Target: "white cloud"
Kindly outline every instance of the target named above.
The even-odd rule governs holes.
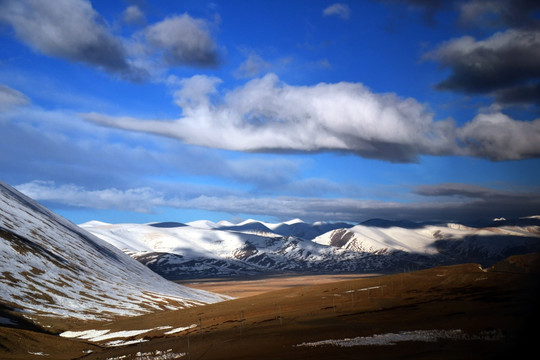
[[[515,120],[499,112],[478,115],[470,122],[459,128],[451,120],[435,121],[426,106],[411,98],[401,98],[394,94],[375,94],[359,83],[342,82],[333,84],[322,83],[312,86],[292,86],[279,81],[276,75],[270,74],[260,78],[251,80],[244,85],[224,93],[219,92],[217,86],[222,82],[218,78],[199,75],[182,81],[183,88],[175,92],[175,101],[182,109],[182,118],[175,120],[144,120],[128,117],[116,117],[95,113],[80,114],[83,118],[101,125],[160,135],[178,139],[186,143],[213,148],[250,152],[312,152],[325,151],[348,152],[363,157],[380,159],[395,162],[415,162],[420,155],[447,155],[472,156],[498,160],[531,158],[540,156],[540,145],[539,120],[529,122]]]
[[[178,83],[181,87],[181,89],[174,92],[175,103],[184,110],[184,114],[188,113],[192,109],[210,108],[211,104],[211,97],[218,93],[217,87],[222,81],[217,77],[201,75],[192,76],[194,77],[179,80]]]
[[[453,124],[448,121],[434,122],[432,116],[423,105],[412,99],[404,99],[392,94],[374,94],[361,84],[343,82],[335,84],[320,83],[314,86],[293,86],[280,82],[276,75],[270,74],[262,78],[252,80],[242,86],[218,96],[217,85],[221,82],[217,78],[198,76],[185,80],[183,89],[176,93],[176,103],[182,107],[183,117],[175,121],[141,120],[128,117],[114,117],[96,113],[82,114],[85,119],[103,125],[157,134],[180,139],[187,143],[209,147],[252,152],[337,151],[351,152],[360,156],[396,161],[414,161],[420,153],[434,155],[451,153],[454,149]]]
[[[471,155],[489,158],[493,160],[513,160],[536,157],[540,157],[540,118],[533,121],[517,121],[500,112],[481,114],[477,115],[473,120],[458,130],[458,136],[466,145]]]
[[[58,184],[73,183],[86,187],[106,187],[111,183],[120,188],[132,188],[144,185],[163,187],[165,183],[155,180],[164,177],[200,177],[211,178],[220,183],[234,183],[235,187],[263,189],[285,186],[297,176],[303,163],[279,156],[265,155],[251,156],[247,158],[231,156],[205,148],[188,146],[176,141],[99,126],[83,121],[70,111],[40,109],[36,105],[18,106],[0,111],[0,168],[4,170],[4,182],[19,183],[35,179],[54,179]],[[18,99],[22,94],[15,92],[17,101],[9,101],[9,104],[18,103],[27,98]],[[193,189],[199,195],[202,189]],[[0,86],[0,103],[3,96]]]
[[[68,184],[57,186],[53,181],[34,181],[32,182],[23,184],[16,186],[17,189],[28,196],[39,201],[50,201],[66,205],[97,209],[116,209],[147,213],[152,211],[156,207],[163,205],[165,202],[160,194],[149,188],[137,188],[125,190],[119,190],[114,188],[98,190],[88,190],[80,186]]]
[[[349,6],[345,4],[341,3],[336,3],[329,6],[323,10],[323,15],[326,16],[337,16],[342,18],[343,19],[349,19],[351,11]]]
[[[146,19],[144,14],[137,5],[131,5],[125,9],[121,16],[123,21],[129,24],[144,24],[146,23]]]
[[[261,56],[255,53],[250,53],[244,62],[242,62],[235,72],[235,76],[239,78],[249,78],[261,75],[262,73],[266,73],[271,67],[271,64],[263,59]]]
[[[209,23],[202,19],[193,18],[187,14],[169,17],[162,21],[147,27],[144,31],[144,35],[148,43],[159,53],[161,53],[165,61],[171,66],[186,65],[209,66],[216,65],[218,61],[217,47],[209,31]]]
[[[30,99],[25,95],[19,91],[9,87],[5,85],[0,84],[0,110],[6,110],[13,107],[26,105],[30,103]]]

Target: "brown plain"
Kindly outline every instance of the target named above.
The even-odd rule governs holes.
[[[257,295],[268,292],[300,286],[320,285],[326,283],[379,276],[380,274],[328,274],[324,275],[277,275],[257,278],[247,277],[228,279],[206,279],[175,281],[178,283],[193,288],[200,289],[239,298]]]

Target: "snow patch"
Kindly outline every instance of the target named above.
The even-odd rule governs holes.
[[[75,338],[87,340],[93,342],[100,342],[106,340],[118,338],[127,338],[132,337],[146,333],[151,331],[171,329],[173,326],[161,326],[157,327],[148,329],[130,330],[111,332],[107,329],[99,330],[90,329],[92,330],[74,331],[66,331],[60,334],[61,337],[71,338]],[[117,345],[110,345],[108,344],[118,343],[120,342],[112,342],[105,345],[110,346],[119,346]]]
[[[187,327],[182,327],[176,328],[172,330],[166,332],[163,334],[168,335],[177,333],[197,327],[197,325],[195,324],[193,324]]]
[[[464,333],[459,329],[451,330],[424,330],[406,331],[395,333],[377,334],[372,336],[366,337],[347,338],[336,340],[331,339],[314,342],[306,342],[296,345],[299,347],[305,346],[309,347],[328,346],[353,347],[354,346],[382,346],[395,345],[399,342],[411,341],[426,342],[435,342],[439,340],[453,340],[457,341],[476,340],[490,341],[501,340],[503,337],[501,331],[485,331],[477,335],[473,335]]]
[[[110,347],[115,347],[129,345],[145,342],[149,341],[149,340],[142,338],[138,339],[126,341],[122,340],[116,340],[106,343],[105,346]]]

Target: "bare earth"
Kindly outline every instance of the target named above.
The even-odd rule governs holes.
[[[328,275],[292,275],[270,276],[258,279],[247,278],[239,279],[206,279],[198,280],[176,281],[178,283],[193,288],[200,289],[239,298],[257,295],[276,290],[280,290],[300,286],[319,285],[339,281],[350,280],[380,276],[379,274],[332,274]]]

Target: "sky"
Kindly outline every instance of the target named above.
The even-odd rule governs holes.
[[[250,218],[276,222],[297,218],[307,221],[344,221],[356,223],[372,218],[455,221],[540,215],[540,2],[524,0],[390,0],[340,1],[298,0],[156,1],[134,0],[0,0],[0,179],[77,224],[97,220],[111,223],[210,220],[239,221]]]

